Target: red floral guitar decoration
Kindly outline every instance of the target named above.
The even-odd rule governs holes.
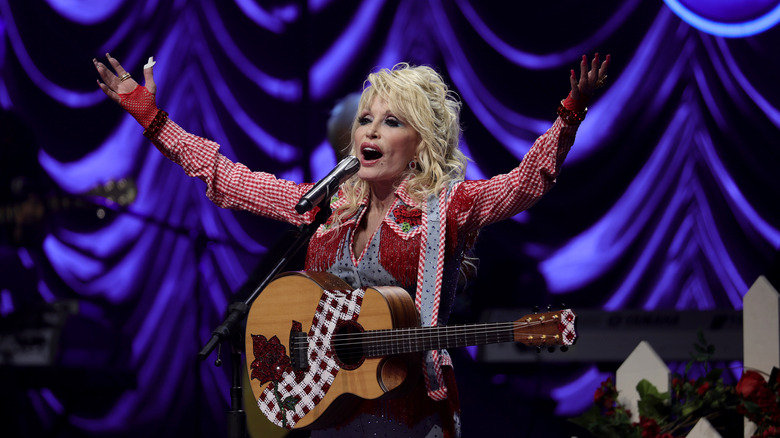
[[[293,372],[290,357],[286,355],[286,349],[280,342],[277,336],[274,336],[268,341],[264,335],[251,335],[253,343],[253,351],[255,359],[250,365],[251,371],[251,379],[255,379],[259,380],[261,385],[267,382],[272,382],[273,388],[274,396],[279,407],[282,412],[282,423],[286,428],[286,411],[294,408],[296,404],[300,401],[298,397],[290,396],[282,400],[278,388],[279,383],[283,378],[283,373],[288,372]]]

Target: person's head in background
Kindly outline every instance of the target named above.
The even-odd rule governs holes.
[[[339,162],[350,153],[351,131],[352,125],[355,119],[361,95],[358,91],[347,95],[336,103],[327,122],[327,138],[336,155],[336,161]]]

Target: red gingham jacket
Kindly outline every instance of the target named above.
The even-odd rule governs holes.
[[[467,240],[482,227],[510,217],[530,207],[552,188],[560,171],[561,165],[573,143],[578,125],[568,125],[559,117],[547,132],[540,136],[518,166],[505,174],[498,175],[486,180],[470,180],[459,182],[453,186],[450,200],[441,218],[447,222],[447,256],[460,255],[454,250],[474,243]],[[269,173],[252,171],[242,164],[231,161],[220,153],[216,142],[189,133],[169,119],[153,140],[156,147],[167,157],[181,166],[188,175],[203,180],[207,185],[206,195],[218,206],[231,209],[246,210],[262,216],[298,225],[313,221],[314,210],[300,216],[293,208],[301,197],[312,187],[311,183],[300,184],[279,179]],[[377,232],[384,231],[382,245],[399,249],[387,252],[389,258],[402,257],[397,259],[382,260],[382,266],[407,265],[413,271],[401,276],[408,281],[402,281],[403,287],[413,290],[417,276],[415,263],[404,262],[414,260],[420,249],[414,247],[414,232],[403,232],[398,219],[392,213],[397,206],[420,207],[407,194],[404,183],[396,191],[397,200]],[[317,253],[328,253],[333,251],[322,251],[326,235],[335,231],[322,229],[312,238],[305,268],[323,270],[322,258],[316,257]],[[356,227],[360,218],[343,222],[342,227]],[[446,320],[447,313],[441,319]]]

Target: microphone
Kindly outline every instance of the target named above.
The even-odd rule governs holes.
[[[340,185],[356,173],[357,173],[360,167],[360,160],[354,156],[347,156],[326,176],[314,185],[299,201],[295,208],[298,214],[303,214],[310,210],[324,199],[332,197],[337,191]]]

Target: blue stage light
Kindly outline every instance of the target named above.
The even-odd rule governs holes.
[[[663,0],[668,7],[683,20],[692,26],[704,32],[720,36],[737,38],[751,36],[762,32],[776,25],[780,19],[780,3],[776,0],[755,0],[746,2],[734,0]]]

